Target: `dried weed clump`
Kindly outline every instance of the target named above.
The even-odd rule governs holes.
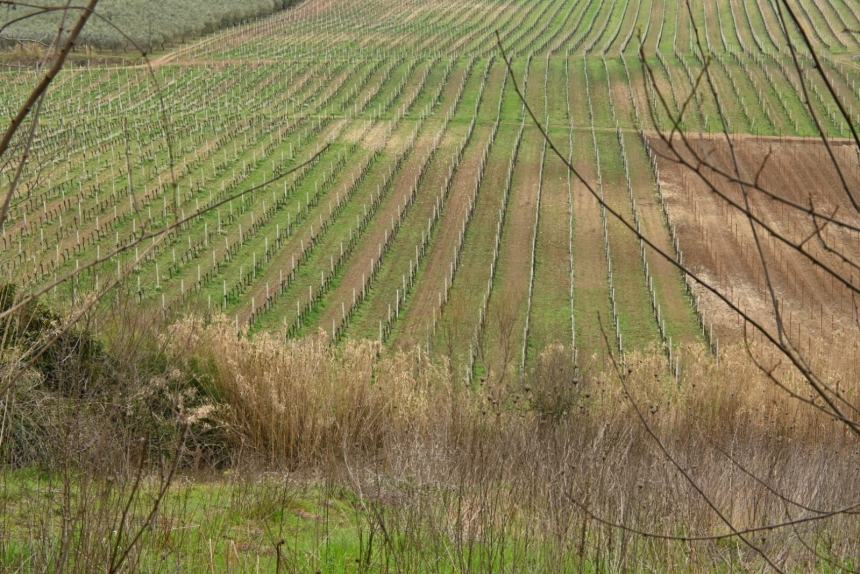
[[[456,404],[455,393],[445,371],[419,352],[380,357],[381,348],[373,342],[348,342],[340,347],[332,347],[324,336],[286,342],[276,335],[262,333],[252,339],[238,338],[229,321],[219,320],[207,325],[196,319],[187,319],[172,326],[169,336],[183,352],[176,359],[199,374],[201,385],[213,398],[228,407],[222,414],[241,447],[249,447],[272,465],[307,466],[335,456],[339,458],[346,447],[367,454],[379,454],[396,438],[425,432],[438,423],[439,415]]]
[[[332,492],[349,501],[368,561],[396,565],[396,571],[427,571],[427,559],[450,561],[464,571],[477,564],[487,571],[577,571],[582,567],[610,571],[648,569],[679,571],[741,567],[755,571],[765,560],[737,538],[719,538],[732,532],[714,508],[736,529],[753,529],[747,538],[785,569],[803,571],[859,556],[860,451],[845,427],[773,385],[741,348],[724,348],[718,361],[700,346],[683,349],[683,376],[676,382],[660,352],[629,353],[618,368],[580,370],[568,349],[548,347],[522,379],[465,387],[448,367],[420,351],[387,351],[374,342],[349,341],[333,346],[324,334],[293,341],[271,333],[241,338],[227,319],[185,318],[157,338],[144,328],[125,337],[151,341],[149,348],[118,356],[113,344],[105,345],[113,385],[93,385],[89,371],[63,371],[64,385],[46,384],[48,372],[35,372],[11,394],[2,434],[7,465],[18,467],[44,466],[69,496],[19,508],[18,523],[57,515],[61,504],[77,509],[26,544],[43,549],[43,538],[78,528],[100,543],[80,548],[81,565],[112,562],[110,547],[130,537],[110,530],[123,519],[125,500],[146,517],[153,489],[169,498],[183,492],[181,475],[219,472],[216,484],[249,481],[249,498],[264,496],[256,477],[293,484],[301,493]],[[194,520],[168,504],[158,514],[181,531]],[[134,545],[135,556],[161,555],[160,537],[145,538]],[[800,393],[804,384],[785,373],[785,382]],[[90,389],[85,393],[59,393],[67,388]],[[158,530],[158,520],[142,527]],[[58,560],[48,551],[42,561]]]
[[[667,372],[664,356],[656,352],[627,354],[622,371],[580,372],[562,347],[547,349],[525,379],[496,388],[463,388],[447,370],[420,352],[389,352],[370,342],[348,342],[335,348],[322,336],[287,342],[273,334],[239,339],[229,321],[188,319],[175,325],[170,333],[187,371],[199,373],[201,386],[219,406],[218,414],[231,429],[235,448],[261,458],[268,467],[321,471],[386,500],[398,501],[420,514],[434,503],[462,505],[465,497],[494,505],[487,517],[503,511],[525,516],[541,528],[558,519],[618,522],[658,532],[725,533],[728,529],[693,487],[693,482],[740,529],[828,513],[858,502],[860,457],[855,440],[841,425],[775,387],[740,348],[725,348],[718,362],[699,346],[684,350],[684,374],[679,385]],[[857,531],[857,520],[838,512],[834,520],[850,531]],[[674,457],[674,464],[660,451],[659,443]],[[815,532],[815,522],[803,526]]]

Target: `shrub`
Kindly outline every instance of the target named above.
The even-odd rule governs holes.
[[[155,458],[172,448],[186,425],[192,427],[187,436],[188,464],[214,466],[225,463],[224,439],[208,417],[212,410],[206,395],[200,392],[193,374],[186,374],[170,365],[152,333],[159,326],[152,324],[136,324],[131,315],[123,315],[119,330],[106,328],[97,335],[85,323],[69,326],[59,314],[38,301],[27,304],[0,323],[0,409],[4,413],[0,457],[4,464],[19,467],[35,464],[47,468],[60,468],[68,465],[113,468],[119,472],[125,469],[129,449],[143,442]],[[17,290],[15,285],[0,286],[0,310],[7,311],[12,307]],[[130,332],[136,329],[144,331],[136,334]]]

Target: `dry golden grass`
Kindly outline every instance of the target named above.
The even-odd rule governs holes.
[[[381,350],[377,343],[349,342],[339,348],[331,347],[324,336],[285,343],[274,334],[261,334],[252,339],[237,338],[230,322],[219,321],[207,326],[195,319],[188,319],[173,326],[170,333],[174,349],[181,349],[176,359],[188,366],[194,363],[210,393],[226,405],[224,422],[234,430],[237,438],[265,457],[269,464],[307,465],[319,462],[347,448],[368,452],[381,452],[392,438],[426,430],[437,415],[456,403],[455,390],[448,384],[446,371],[432,364],[427,357],[416,353],[379,357]]]
[[[311,470],[344,484],[384,509],[374,514],[389,527],[446,545],[452,536],[462,544],[483,545],[501,536],[510,551],[529,555],[529,544],[551,540],[559,553],[584,545],[580,553],[608,552],[619,569],[644,552],[659,562],[676,559],[677,545],[699,549],[704,565],[720,559],[721,544],[658,541],[605,525],[601,520],[656,534],[708,536],[730,531],[692,486],[690,479],[737,529],[752,528],[819,515],[857,503],[860,484],[856,471],[860,462],[856,440],[844,427],[776,389],[739,348],[725,349],[719,362],[697,347],[685,350],[684,375],[680,385],[666,374],[664,358],[656,353],[627,356],[625,377],[629,398],[614,371],[577,375],[564,348],[550,347],[525,381],[498,388],[463,389],[447,372],[419,352],[385,352],[372,342],[351,342],[334,349],[324,337],[286,342],[270,334],[239,340],[226,320],[208,325],[192,318],[175,325],[170,334],[187,367],[195,364],[222,403],[219,415],[233,430],[236,446],[261,456],[267,467]],[[860,533],[855,515],[841,514],[833,518],[749,535],[769,556],[795,568],[820,562],[804,545],[820,549],[825,540],[829,556],[855,557]],[[662,454],[645,425],[659,438],[690,480]],[[740,555],[758,565],[762,558],[738,542]]]
[[[840,425],[772,385],[741,348],[725,349],[718,362],[699,347],[685,348],[681,383],[667,374],[665,358],[657,352],[626,356],[622,380],[615,371],[579,373],[563,346],[548,347],[525,378],[466,389],[448,369],[419,351],[386,351],[376,343],[351,341],[332,347],[324,336],[288,341],[271,334],[237,338],[231,321],[188,318],[171,326],[161,338],[148,337],[158,327],[143,325],[113,342],[127,351],[110,374],[126,377],[94,397],[51,394],[36,382],[18,390],[8,435],[55,446],[47,480],[5,476],[6,489],[42,492],[38,497],[11,495],[4,503],[8,512],[0,547],[27,549],[0,561],[11,568],[70,560],[80,572],[111,562],[111,547],[127,545],[152,504],[154,489],[176,459],[181,473],[204,472],[208,478],[226,463],[229,473],[204,482],[179,480],[133,552],[142,565],[156,556],[168,556],[198,564],[199,540],[180,539],[187,528],[218,537],[224,522],[204,526],[199,514],[211,514],[210,499],[191,500],[189,492],[241,489],[250,504],[266,506],[265,529],[292,516],[278,499],[322,497],[320,509],[348,501],[348,518],[333,519],[326,527],[349,531],[340,542],[312,535],[287,563],[295,571],[316,571],[334,543],[348,563],[355,545],[361,549],[364,571],[683,571],[760,569],[767,558],[783,569],[802,571],[857,564],[860,530],[856,511],[830,514],[858,503],[860,455],[855,438]],[[730,529],[709,502],[738,530],[804,520],[791,526],[750,532],[746,538],[758,551],[738,539],[704,540],[672,539],[728,535]],[[123,537],[113,533],[128,499],[135,510]],[[278,536],[271,534],[259,556],[270,563]],[[72,530],[86,533],[85,538],[49,542]],[[138,468],[154,486],[135,490]],[[800,393],[805,387],[786,371],[782,377]],[[841,387],[846,396],[856,396],[856,384]],[[37,420],[32,429],[15,421]]]

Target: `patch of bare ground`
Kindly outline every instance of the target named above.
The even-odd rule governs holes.
[[[860,372],[860,329],[856,295],[838,279],[795,248],[776,238],[763,225],[795,244],[802,244],[804,251],[856,286],[860,277],[860,233],[819,220],[820,237],[816,235],[816,222],[807,214],[774,198],[780,198],[815,210],[855,227],[860,226],[860,214],[853,209],[824,145],[816,139],[733,137],[741,180],[756,181],[774,197],[748,187],[751,211],[762,225],[757,228],[788,339],[819,368],[855,380]],[[775,333],[774,307],[767,288],[766,276],[748,218],[726,202],[726,198],[740,205],[744,204],[742,187],[708,168],[701,173],[715,185],[713,190],[697,174],[666,158],[660,160],[661,185],[670,219],[676,229],[686,265],[728,296],[730,300]],[[742,340],[744,323],[729,307],[703,288],[696,286],[706,322],[712,323],[719,341],[726,343]],[[719,169],[734,174],[731,148],[722,138],[691,138],[692,148]],[[860,190],[860,161],[855,147],[841,140],[832,146],[849,190]],[[664,144],[653,138],[651,143],[657,152],[667,152]]]

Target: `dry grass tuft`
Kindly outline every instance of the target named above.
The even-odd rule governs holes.
[[[435,532],[444,547],[454,537],[465,543],[483,545],[499,536],[515,550],[522,539],[507,532],[511,524],[540,540],[555,539],[562,548],[574,548],[584,529],[597,529],[585,537],[603,551],[607,536],[647,545],[652,540],[601,524],[601,520],[658,534],[703,536],[730,532],[728,528],[662,453],[635,412],[640,409],[647,424],[693,481],[737,528],[751,528],[808,517],[856,504],[860,486],[856,471],[860,459],[855,440],[838,424],[778,389],[750,362],[743,349],[725,349],[719,362],[698,347],[685,350],[684,375],[680,386],[666,374],[664,358],[658,352],[627,356],[625,378],[632,395],[628,399],[614,372],[580,374],[563,348],[548,348],[526,381],[497,388],[460,389],[447,372],[418,351],[389,353],[370,342],[351,342],[333,349],[324,337],[285,342],[271,335],[239,340],[226,320],[207,325],[189,318],[171,331],[187,362],[197,362],[215,396],[227,405],[226,416],[237,441],[275,467],[316,470],[352,488],[371,504],[382,504],[385,510],[372,514],[391,528]],[[858,524],[852,515],[839,515],[829,520],[799,525],[813,547],[827,538],[831,552],[844,556],[856,551]],[[787,528],[759,534],[756,539],[791,565],[803,564],[804,548]],[[618,568],[631,557],[619,547],[613,549]]]
[[[447,373],[417,351],[379,358],[381,348],[372,342],[349,342],[339,348],[331,347],[324,336],[285,343],[275,335],[261,334],[253,339],[238,339],[231,324],[223,319],[206,326],[195,318],[175,324],[169,335],[181,352],[175,359],[200,373],[204,387],[215,398],[229,407],[225,414],[225,422],[233,429],[238,440],[274,465],[306,466],[334,457],[341,458],[345,448],[368,454],[381,453],[395,437],[426,430],[440,413],[455,404],[455,392],[448,380]]]
[[[683,350],[684,375],[679,385],[667,373],[665,358],[657,352],[627,355],[623,373],[629,396],[613,371],[581,373],[564,347],[549,347],[523,381],[498,382],[494,387],[463,388],[447,370],[418,350],[393,352],[372,343],[350,341],[333,348],[324,335],[290,342],[272,334],[238,339],[230,321],[188,318],[172,326],[153,346],[161,360],[138,356],[147,369],[125,364],[125,373],[149,373],[148,378],[126,382],[124,404],[137,404],[138,428],[147,428],[141,411],[185,425],[180,438],[175,430],[165,434],[163,455],[149,456],[132,431],[117,435],[123,419],[106,426],[91,411],[100,401],[63,402],[66,426],[38,430],[55,419],[35,416],[38,409],[57,411],[58,395],[46,393],[37,379],[21,387],[12,425],[32,421],[34,439],[56,443],[62,452],[47,488],[78,494],[9,503],[15,513],[4,530],[34,527],[28,518],[46,524],[23,543],[29,552],[44,553],[33,564],[58,563],[66,551],[81,556],[81,569],[110,562],[110,546],[131,540],[111,534],[126,499],[136,508],[128,533],[144,524],[155,486],[137,492],[135,472],[163,478],[175,460],[186,470],[212,469],[225,460],[231,473],[215,482],[228,489],[247,483],[242,508],[269,508],[262,520],[291,515],[278,499],[313,497],[323,491],[349,504],[350,520],[364,571],[577,571],[758,569],[765,560],[738,539],[706,540],[670,539],[722,535],[731,532],[690,482],[739,530],[802,519],[798,525],[752,532],[747,538],[783,569],[802,571],[850,566],[859,554],[860,526],[856,513],[829,513],[856,504],[860,498],[860,458],[855,439],[839,424],[773,386],[740,348],[725,349],[717,362],[699,347]],[[180,482],[134,551],[135,561],[174,554],[187,528],[203,528],[189,507],[209,514],[208,500],[192,504]],[[284,561],[291,571],[314,571],[333,542],[323,535]],[[76,463],[81,436],[89,443],[81,452],[101,451],[100,470]],[[87,535],[52,547],[46,542],[74,529]],[[328,510],[317,510],[312,529],[328,523]],[[263,556],[270,561],[278,539],[273,533]],[[660,451],[662,444],[687,477]],[[279,481],[290,485],[290,495],[280,493]]]

